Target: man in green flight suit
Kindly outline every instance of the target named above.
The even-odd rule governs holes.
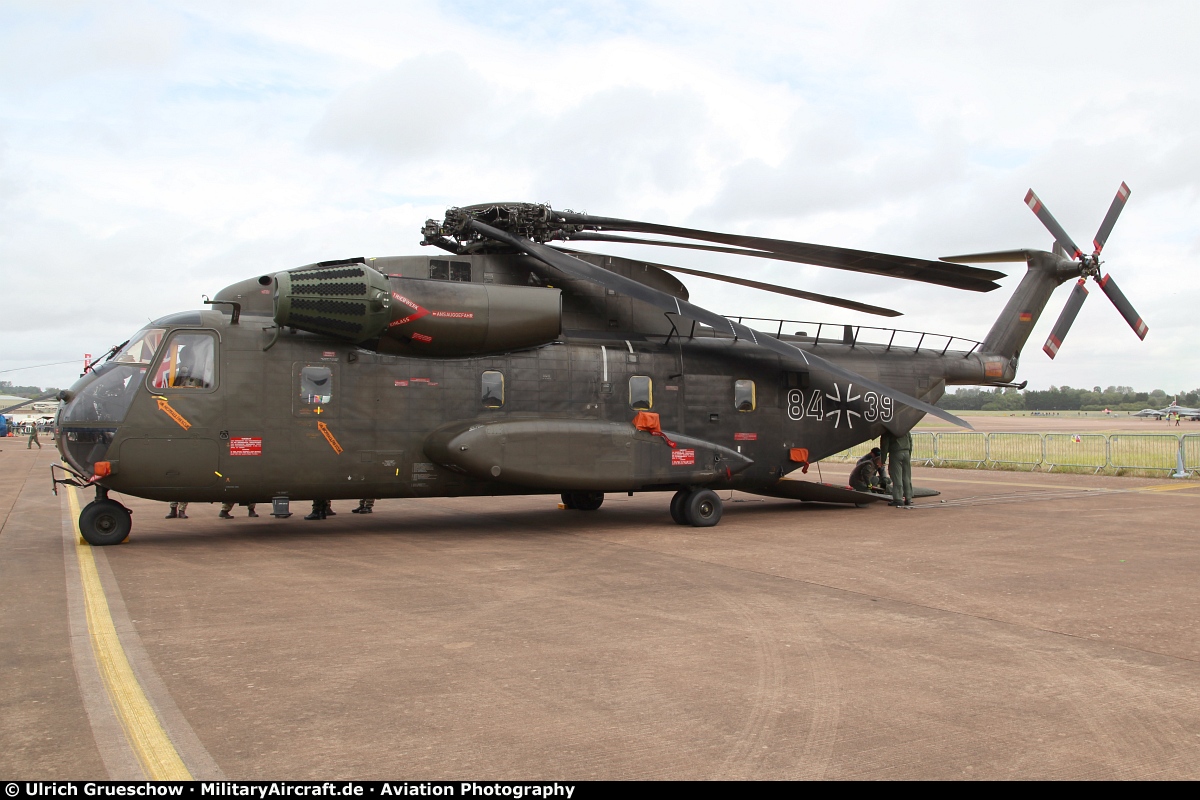
[[[848,480],[850,486],[857,491],[864,492],[870,492],[875,486],[879,486],[886,491],[888,483],[884,477],[882,462],[883,455],[879,447],[873,449],[859,459]]]
[[[888,455],[888,472],[891,482],[893,500],[889,505],[899,507],[912,505],[913,490],[912,485],[911,460],[912,443],[911,432],[905,432],[898,436],[885,431],[881,438],[881,450]]]

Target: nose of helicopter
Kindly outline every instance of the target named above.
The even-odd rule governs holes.
[[[64,461],[80,474],[93,475],[96,462],[103,460],[133,399],[139,373],[137,367],[111,362],[84,375],[71,388],[59,394],[64,404],[59,411],[57,423],[57,446]]]

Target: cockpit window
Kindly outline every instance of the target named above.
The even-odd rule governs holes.
[[[125,347],[115,356],[115,360],[119,363],[149,364],[158,348],[165,330],[161,328],[144,328],[136,333]]]
[[[152,382],[154,389],[211,389],[215,387],[215,339],[211,334],[187,332],[174,334],[168,342],[158,363]]]
[[[60,413],[60,423],[122,422],[135,397],[147,367],[128,364],[109,363],[93,372],[94,377]]]

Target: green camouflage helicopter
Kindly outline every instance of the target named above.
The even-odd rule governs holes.
[[[1123,183],[1095,239],[1095,253],[1084,256],[1031,192],[1026,200],[1055,237],[1054,252],[1023,250],[952,257],[937,261],[592,216],[527,203],[496,203],[450,209],[443,220],[426,222],[422,241],[447,255],[343,259],[256,277],[226,287],[202,310],[167,315],[145,326],[59,397],[58,443],[65,465],[55,482],[94,487],[96,496],[78,518],[83,537],[94,546],[120,543],[131,532],[131,514],[109,492],[165,501],[267,502],[285,516],[292,501],[364,498],[553,494],[571,509],[596,510],[607,492],[671,492],[670,515],[679,524],[714,526],[723,513],[718,488],[800,500],[864,504],[882,497],[787,475],[881,433],[909,431],[926,413],[970,427],[934,405],[949,385],[1012,385],[1022,348],[1053,290],[1068,279],[1079,280],[1045,348],[1053,358],[1086,295],[1085,279],[1096,279],[1141,338],[1147,330],[1109,276],[1099,278],[1099,253],[1129,193]],[[915,280],[974,291],[991,291],[1003,273],[965,264],[1025,260],[1027,273],[983,341],[883,329],[729,318],[694,305],[672,272],[698,275],[887,316],[896,311],[755,281],[553,246],[573,241],[639,243],[734,253]]]

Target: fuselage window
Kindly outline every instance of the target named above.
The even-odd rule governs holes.
[[[205,333],[176,333],[169,341],[160,360],[152,381],[153,389],[212,389],[215,385],[215,337]]]
[[[736,380],[734,386],[734,401],[735,409],[741,412],[747,412],[754,411],[756,407],[756,394],[754,381],[750,380]]]
[[[329,367],[307,366],[301,370],[300,381],[300,396],[301,402],[310,405],[325,405],[330,403],[332,399],[332,371]]]
[[[431,279],[467,282],[471,282],[471,266],[469,262],[461,262],[438,259],[431,259],[429,263]]]
[[[638,410],[650,410],[653,404],[652,389],[652,381],[650,377],[634,375],[629,378],[629,400],[631,408]]]
[[[504,384],[504,374],[499,371],[490,370],[482,372],[481,387],[481,399],[483,407],[494,409],[503,407],[505,399]]]

